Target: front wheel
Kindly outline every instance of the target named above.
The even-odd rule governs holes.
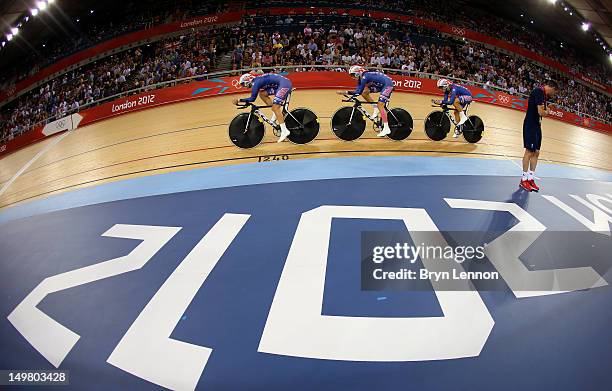
[[[363,135],[366,125],[365,119],[362,113],[353,107],[342,107],[336,111],[332,117],[331,124],[333,133],[339,138],[345,141],[352,141],[357,139]]]
[[[405,139],[409,137],[412,132],[413,128],[413,120],[410,114],[405,110],[401,108],[392,108],[388,114],[388,121],[391,132],[387,137],[393,140],[400,141]]]
[[[240,148],[245,149],[253,148],[260,144],[263,139],[265,132],[264,126],[259,117],[250,113],[240,113],[231,122],[229,126],[229,137],[233,144]]]
[[[296,108],[285,116],[285,123],[290,133],[288,140],[296,144],[306,144],[314,140],[318,135],[320,128],[319,120],[316,114],[307,108]]]
[[[477,116],[470,116],[468,120],[463,125],[463,135],[466,141],[470,143],[476,143],[480,141],[482,137],[484,130],[484,124],[482,120]]]
[[[426,117],[424,125],[425,125],[425,133],[431,140],[436,141],[441,141],[446,137],[450,130],[451,125],[449,119],[443,111],[433,111]]]

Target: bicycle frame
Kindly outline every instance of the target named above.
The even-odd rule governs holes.
[[[252,116],[255,115],[256,116],[274,128],[278,128],[278,125],[262,113],[260,109],[271,108],[273,105],[258,106],[251,102],[245,102],[245,104],[236,106],[238,109],[242,109],[246,108],[250,106],[251,110],[248,117],[245,128],[245,134],[247,130],[248,130]],[[299,122],[289,110],[289,105],[291,96],[290,94],[283,106],[283,111],[286,115],[291,116],[298,124]],[[291,93],[292,92],[296,89],[292,89]]]
[[[350,102],[354,103],[353,106],[353,111],[351,112],[351,116],[347,125],[351,125],[353,117],[355,110],[359,111],[363,116],[367,118],[372,122],[376,123],[381,121],[376,121],[376,117],[373,117],[361,106],[365,104],[376,105],[379,103],[377,102],[372,102],[362,101],[351,95],[345,95],[346,99],[342,100],[342,102],[350,103]],[[384,106],[388,114],[392,115],[394,119],[398,122],[400,122],[395,115],[391,110],[388,110],[388,102],[386,102]]]
[[[456,121],[455,120],[453,115],[451,115],[451,111],[458,111],[457,109],[453,108],[449,108],[448,105],[432,105],[432,107],[436,107],[441,108],[444,113],[449,119],[454,126],[458,126]],[[469,104],[464,108],[463,112],[464,112],[467,117],[468,114]]]

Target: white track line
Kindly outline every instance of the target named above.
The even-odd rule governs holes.
[[[517,163],[508,156],[502,151],[500,151],[504,158],[508,160],[519,168],[522,173],[522,166]],[[490,145],[486,139],[486,134],[482,139],[488,146],[492,148],[493,147],[491,144]]]
[[[67,130],[65,133],[59,136],[51,143],[45,147],[40,151],[31,159],[16,173],[13,176],[10,180],[8,180],[0,190],[0,196],[3,195],[16,179],[20,176],[35,162],[43,155],[56,145],[72,132]]]
[[[521,165],[520,165],[512,159],[506,155],[503,151],[500,151],[503,156],[512,163],[519,168],[519,169],[521,173],[523,169]],[[483,137],[483,141],[490,147],[492,147],[488,142],[486,139],[486,137]],[[545,158],[543,158],[541,159],[551,164],[553,163],[549,160]],[[534,176],[537,179],[541,179],[540,177]],[[506,130],[508,129],[503,129]]]

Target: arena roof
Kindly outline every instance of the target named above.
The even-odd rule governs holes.
[[[568,3],[574,7],[583,17],[591,22],[594,28],[606,41],[609,46],[612,46],[612,0],[568,0]]]
[[[608,61],[607,56],[593,32],[597,32],[607,44],[608,48],[612,46],[612,0],[553,0],[541,0],[464,0],[463,2],[538,30],[569,46],[574,46],[585,55],[601,61]],[[54,12],[44,12],[55,16],[36,17],[36,21],[30,20],[21,30],[18,42],[13,42],[0,52],[0,63],[5,64],[16,60],[26,51],[35,51],[45,43],[57,37],[70,37],[74,39],[80,29],[74,20],[81,15],[89,20],[103,16],[97,12],[93,15],[89,15],[90,9],[107,9],[112,15],[112,10],[117,8],[117,4],[125,4],[125,0],[107,0],[103,1],[87,0],[55,0],[55,4],[50,8]],[[0,0],[0,40],[5,41],[5,35],[23,19],[36,4],[37,0]],[[580,30],[580,24],[584,17],[593,27],[587,32]],[[569,15],[569,11],[563,11],[566,5],[575,15]],[[16,47],[10,50],[5,50],[10,46]]]
[[[0,3],[0,26],[2,26],[2,29],[7,31],[12,27],[16,25],[16,21],[27,11],[27,9],[22,1],[16,0],[6,0],[1,2]]]
[[[607,61],[605,51],[597,41],[594,32],[598,33],[607,43],[608,51],[612,44],[612,20],[611,16],[612,0],[555,0],[553,5],[553,0],[505,0],[501,1],[483,0],[466,0],[466,3],[542,32],[557,40],[575,48],[586,55],[590,55],[599,60],[602,59]],[[586,32],[581,29],[581,24],[585,19],[591,24],[591,28]]]

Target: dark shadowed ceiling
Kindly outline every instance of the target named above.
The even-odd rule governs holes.
[[[611,20],[612,0],[557,0],[555,4],[551,4],[552,0],[457,0],[513,21],[544,33],[556,40],[574,48],[594,61],[604,61],[612,65],[605,52],[596,40],[595,33],[599,34],[607,44],[608,49],[612,44]],[[97,19],[109,21],[119,12],[124,9],[125,4],[135,2],[122,0],[55,0],[55,4],[50,8],[54,12],[46,12],[31,20],[22,27],[19,36],[0,50],[0,70],[8,63],[17,61],[26,52],[37,51],[43,44],[58,38],[75,40],[80,30],[88,23],[94,23]],[[34,7],[36,0],[0,0],[0,24],[2,31],[0,37],[4,40],[5,34],[28,14],[30,8]],[[580,24],[584,17],[593,25],[588,32],[580,30]],[[565,5],[573,7],[573,16],[563,9]],[[145,6],[153,0],[144,0],[134,3]],[[172,4],[173,0],[157,0],[157,4],[161,3]],[[94,14],[90,14],[90,10],[95,10]]]

